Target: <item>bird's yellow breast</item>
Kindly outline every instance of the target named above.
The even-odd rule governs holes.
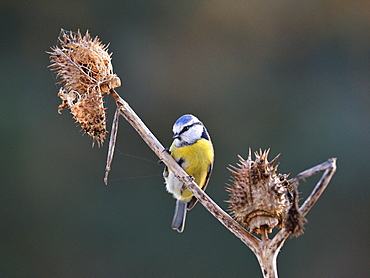
[[[199,186],[201,188],[206,184],[207,180],[207,176],[214,159],[214,152],[212,144],[209,140],[204,139],[200,139],[195,143],[191,145],[178,148],[174,146],[174,143],[170,148],[171,154],[176,161],[182,161],[181,166],[185,171],[189,175],[194,177],[195,181]],[[188,199],[193,196],[187,188],[181,195],[181,199]]]

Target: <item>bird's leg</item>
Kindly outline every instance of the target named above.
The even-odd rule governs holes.
[[[162,152],[166,152],[170,154],[172,153],[170,151],[169,148],[164,148]],[[159,161],[158,159],[158,164],[163,164],[163,160],[161,158]]]
[[[182,192],[187,189],[186,185],[184,183],[182,186],[181,192]],[[196,179],[192,176],[191,175],[187,176],[188,179],[193,181]]]

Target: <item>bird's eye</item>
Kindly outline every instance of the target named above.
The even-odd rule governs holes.
[[[182,131],[183,132],[187,132],[185,131],[189,130],[190,127],[189,126],[185,126]]]

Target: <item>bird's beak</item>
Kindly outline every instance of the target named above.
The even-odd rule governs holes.
[[[177,139],[181,137],[180,136],[178,133],[176,133],[173,135],[173,139]]]

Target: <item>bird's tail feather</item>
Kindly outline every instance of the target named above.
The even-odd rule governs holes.
[[[177,200],[176,203],[175,211],[172,223],[172,229],[176,230],[180,233],[182,233],[184,229],[186,216],[187,210],[187,204],[181,201]]]

